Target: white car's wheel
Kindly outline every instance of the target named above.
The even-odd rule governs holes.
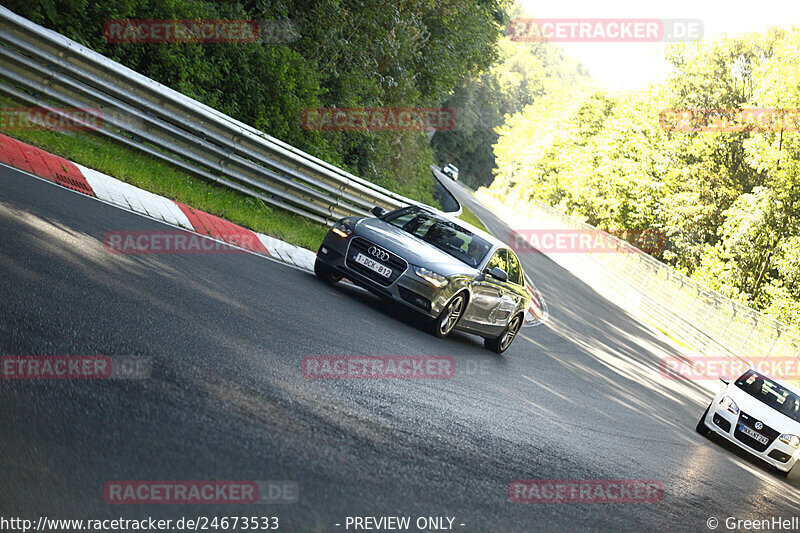
[[[707,437],[710,431],[705,423],[705,418],[709,411],[711,406],[711,403],[707,408],[703,414],[696,427],[697,433],[706,437]]]

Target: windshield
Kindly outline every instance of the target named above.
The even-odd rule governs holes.
[[[800,407],[800,398],[787,389],[775,382],[752,370],[750,370],[735,381],[735,385],[739,388],[755,398],[796,421],[800,422],[800,412],[797,411]]]
[[[425,241],[470,266],[477,268],[484,259],[491,248],[491,244],[486,240],[464,228],[446,219],[416,207],[408,207],[388,214],[382,219]]]

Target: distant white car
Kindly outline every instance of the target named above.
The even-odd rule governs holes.
[[[458,168],[451,164],[448,164],[442,169],[442,173],[448,176],[455,181],[458,180],[459,171]]]
[[[707,436],[710,430],[771,465],[784,475],[788,475],[800,455],[800,389],[788,383],[772,380],[753,370],[749,370],[739,378],[730,382],[721,378],[727,386],[716,395],[697,425],[697,432]]]

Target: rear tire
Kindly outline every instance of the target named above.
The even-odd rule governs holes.
[[[509,323],[500,335],[495,338],[488,338],[484,339],[484,343],[485,347],[499,354],[504,353],[511,345],[522,325],[523,320],[522,315],[516,315]]]
[[[705,424],[705,418],[709,411],[711,406],[711,403],[705,411],[698,423],[696,427],[696,432],[704,437],[708,437],[710,432],[709,428]]]
[[[452,298],[433,322],[431,326],[431,330],[434,335],[440,338],[446,338],[453,330],[463,314],[466,307],[467,301],[465,294],[462,291]]]
[[[342,276],[335,273],[333,269],[324,263],[317,258],[314,264],[314,272],[317,277],[322,280],[328,283],[334,284],[341,280]]]

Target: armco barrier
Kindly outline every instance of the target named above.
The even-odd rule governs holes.
[[[100,110],[103,126],[96,133],[174,165],[189,173],[258,198],[266,204],[282,208],[316,221],[329,225],[342,216],[367,214],[374,205],[393,208],[416,203],[325,162],[150,79],[55,32],[42,27],[0,6],[0,92],[26,105],[48,108],[59,117],[62,108],[91,108]]]
[[[796,361],[800,358],[800,333],[788,326],[751,308],[738,303],[702,285],[620,239],[607,234],[607,238],[616,243],[619,251],[610,253],[552,253],[549,257],[577,275],[590,285],[610,296],[623,307],[646,316],[682,343],[706,355],[742,360],[783,357]],[[533,205],[523,211],[503,204],[483,188],[477,196],[503,214],[512,227],[522,228],[599,230],[544,204]]]

